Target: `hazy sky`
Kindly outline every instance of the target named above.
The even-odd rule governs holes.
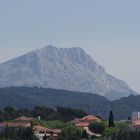
[[[135,90],[140,92],[140,47],[140,0],[21,0],[0,0],[0,62],[3,62],[11,58],[15,57],[25,53],[31,50],[45,46],[51,44],[60,47],[81,47],[85,49],[87,53],[91,54],[94,59],[105,68],[107,72],[127,82],[129,86]]]

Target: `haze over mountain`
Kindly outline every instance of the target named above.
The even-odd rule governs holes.
[[[135,94],[135,92],[129,88],[129,86],[124,82],[106,73],[103,67],[99,65],[88,55],[85,52],[82,48],[74,47],[76,48],[58,48],[51,46],[47,46],[47,47],[30,52],[24,55],[8,61],[4,63],[0,64],[0,87],[24,86],[31,87],[35,86],[39,87],[59,89],[63,89],[72,91],[76,91],[94,93],[104,96],[110,99],[115,99],[133,94]]]

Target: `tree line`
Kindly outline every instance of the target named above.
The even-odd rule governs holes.
[[[59,107],[57,107],[57,109],[42,107],[44,106],[36,106],[35,108],[31,110],[27,109],[18,109],[18,110],[12,107],[7,107],[1,110],[0,111],[0,120],[1,122],[9,120],[12,120],[18,117],[23,116],[36,117],[40,116],[42,118],[40,119],[47,120],[58,120],[65,121],[63,122],[69,121],[76,118],[80,118],[86,116],[87,114],[87,113],[81,110],[69,108]]]

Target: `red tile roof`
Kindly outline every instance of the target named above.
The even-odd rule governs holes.
[[[79,123],[80,121],[80,119],[78,118],[75,119],[70,122],[73,123]]]
[[[94,133],[90,131],[88,127],[90,123],[90,122],[95,121],[101,121],[101,120],[93,115],[90,115],[86,116],[82,118],[78,119],[80,118],[77,118],[71,121],[71,123],[78,127],[80,127],[85,130],[86,130],[87,133],[91,136],[101,137],[101,135],[99,134]]]
[[[59,134],[63,131],[60,129],[50,129],[54,132],[52,133]]]
[[[93,115],[90,115],[86,116],[80,119],[80,121],[93,121],[100,120],[98,118]]]
[[[34,126],[33,130],[34,128],[34,132],[35,131],[43,133],[53,133],[53,131],[52,130],[42,126],[37,125],[39,126]]]
[[[89,125],[89,123],[83,122],[78,122],[80,123],[75,123],[75,126],[80,127],[88,127]]]
[[[27,117],[23,116],[21,117],[20,117],[8,122],[1,122],[0,125],[2,127],[7,127],[5,126],[12,127],[26,127],[31,126],[30,122],[34,119],[31,117]]]
[[[131,123],[135,126],[140,126],[140,120],[136,120]]]
[[[29,127],[30,125],[30,123],[22,123],[8,122],[1,122],[0,125],[0,127],[4,127],[8,126],[9,127]]]
[[[77,118],[71,121],[71,123],[72,123],[77,126],[82,127],[88,127],[90,122],[93,121],[101,120],[99,119],[93,115],[89,115],[84,117],[79,119],[80,118]]]
[[[21,117],[15,119],[15,121],[33,121],[35,119],[32,117],[21,116]]]
[[[34,128],[33,129],[38,132],[43,133],[51,133],[60,134],[62,130],[60,129],[49,129],[45,127],[41,126],[37,125],[39,126],[34,126]]]

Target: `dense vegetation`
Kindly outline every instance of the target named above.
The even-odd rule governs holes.
[[[72,125],[70,125],[68,126],[63,128],[62,131],[62,132],[59,137],[58,140],[80,140],[82,136],[83,131],[80,129]]]
[[[103,133],[105,130],[105,123],[103,122],[91,122],[89,126],[90,131],[94,132],[98,134],[103,134]]]
[[[31,110],[25,109],[21,109],[17,110],[11,107],[7,107],[2,110],[0,110],[0,121],[5,121],[14,119],[21,116],[27,116],[36,117],[40,116],[42,120],[58,120],[62,121],[66,122],[64,121],[69,121],[78,117],[79,118],[83,117],[83,116],[87,115],[84,111],[76,109],[60,107],[56,107],[58,108],[55,110],[51,108],[40,107],[38,106]]]
[[[18,128],[11,128],[7,127],[2,131],[0,131],[0,140],[38,140],[35,136],[33,130],[30,128],[22,128],[16,129]]]
[[[113,112],[114,111],[110,111],[109,120],[108,118],[109,123],[109,127],[115,127],[114,119]]]
[[[60,128],[61,129],[67,126],[69,126],[69,123],[66,123],[62,121],[58,120],[52,120],[48,121],[44,120],[35,120],[33,123],[33,125],[39,125],[43,126],[47,128],[54,129],[52,128],[56,129],[54,128]]]
[[[139,111],[140,109],[140,96],[137,96],[131,95],[128,97],[120,99],[121,100],[110,101],[103,97],[95,94],[91,94],[76,92],[61,90],[49,89],[39,88],[33,87],[35,88],[19,87],[13,88],[15,87],[11,88],[1,88],[0,91],[0,107],[3,108],[7,106],[11,106],[19,109],[20,108],[25,108],[32,109],[36,106],[44,106],[54,108],[58,107],[56,106],[70,107],[84,110],[88,113],[92,113],[102,117],[106,119],[108,119],[108,112],[113,109],[114,115],[114,120],[126,119],[131,116],[132,112],[135,111]]]
[[[91,122],[89,126],[90,131],[93,132],[98,133],[96,134],[101,134],[102,136],[102,138],[106,138],[107,136],[109,138],[113,136],[117,136],[121,131],[127,129],[125,128],[129,128],[130,123],[127,121],[123,121],[115,122],[115,126],[113,127],[111,127],[107,124],[110,122],[103,121],[101,122]]]
[[[124,130],[120,131],[117,135],[107,136],[100,138],[96,138],[92,140],[140,140],[140,131],[134,131],[126,129],[127,130]]]
[[[11,88],[1,88],[0,91],[0,107],[3,108],[9,106],[11,106],[15,108],[25,108],[32,109],[36,106],[44,106],[54,108],[58,107],[58,106],[75,108],[84,110],[88,113],[91,113],[96,114],[103,117],[108,118],[108,111],[110,111],[110,101],[103,97],[95,94],[91,94],[76,92],[60,90],[51,89],[39,88],[33,87],[35,88],[19,87],[13,88],[15,87]],[[104,106],[105,104],[105,108]]]
[[[5,140],[3,139],[10,140],[37,140],[34,134],[32,127],[35,125],[40,125],[51,129],[54,128],[60,128],[62,129],[62,133],[58,136],[58,140],[82,140],[80,139],[89,140],[87,132],[75,126],[68,122],[66,121],[70,121],[72,119],[79,117],[79,118],[84,116],[87,115],[84,111],[76,109],[69,108],[59,107],[55,110],[51,108],[41,107],[38,106],[33,109],[29,110],[30,109],[19,109],[17,110],[11,107],[7,107],[0,111],[0,117],[1,121],[5,121],[12,120],[23,115],[35,117],[39,116],[43,119],[40,120],[36,119],[31,123],[32,128],[10,128],[6,127],[3,131],[0,131],[0,140]],[[112,126],[109,125],[110,121],[110,119],[108,119],[109,121],[108,122],[103,120],[102,121],[92,122],[90,123],[89,128],[92,132],[97,133],[102,135],[102,137],[97,139],[96,137],[92,137],[93,140],[139,140],[140,136],[140,131],[132,131],[131,127],[128,126],[131,124],[130,121],[121,121],[115,122],[113,121],[114,125]],[[113,113],[111,110],[109,118],[112,117]]]

